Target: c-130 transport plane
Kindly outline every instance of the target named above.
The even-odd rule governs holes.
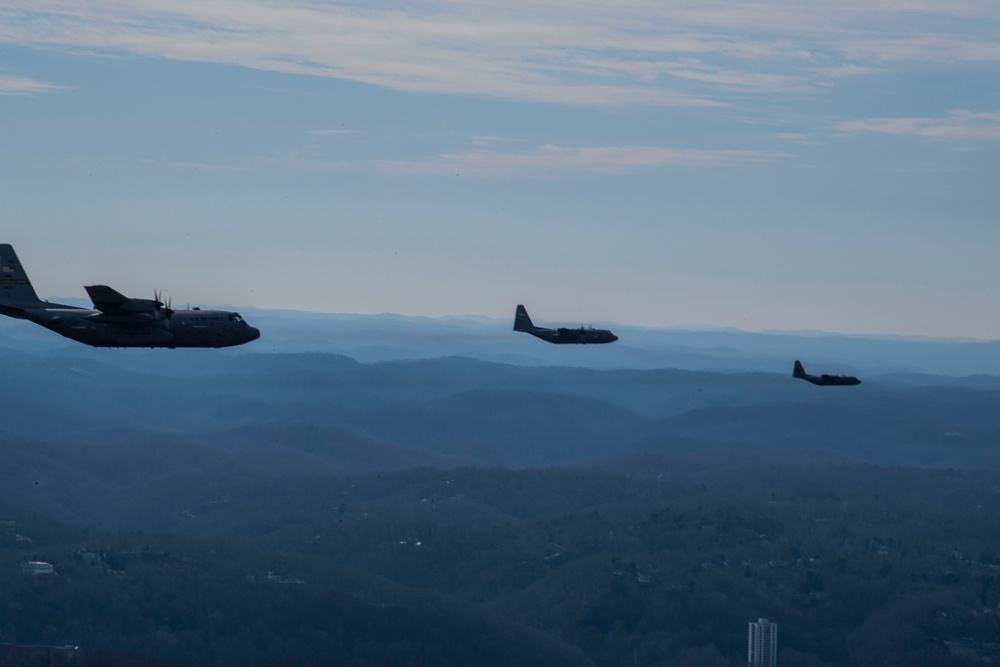
[[[814,384],[822,386],[851,386],[860,384],[861,382],[858,378],[853,376],[831,375],[823,374],[818,376],[807,374],[804,369],[800,361],[796,360],[794,364],[793,377],[798,379],[802,379]]]
[[[524,306],[519,304],[517,307],[513,330],[530,334],[548,342],[556,344],[597,344],[610,343],[618,340],[618,337],[608,330],[581,327],[577,328],[559,328],[555,329],[538,327],[534,326]]]
[[[73,340],[96,347],[164,347],[169,348],[186,347],[215,348],[239,345],[255,340],[260,336],[259,330],[248,325],[238,313],[214,310],[175,310],[161,301],[158,294],[155,299],[132,299],[103,284],[85,287],[94,304],[94,310],[39,300],[11,244],[0,244],[0,314],[33,322]]]

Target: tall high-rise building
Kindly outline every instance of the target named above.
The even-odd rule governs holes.
[[[769,622],[767,618],[759,618],[757,622],[749,622],[748,663],[751,667],[776,667],[777,647],[777,628],[776,624]]]

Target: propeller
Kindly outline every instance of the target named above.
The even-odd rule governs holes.
[[[168,297],[165,305],[162,299],[162,290],[154,290],[154,300],[157,311],[163,309],[164,316],[168,319],[175,313],[171,307],[172,297]]]

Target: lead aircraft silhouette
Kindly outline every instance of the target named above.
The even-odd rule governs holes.
[[[592,327],[566,328],[559,328],[553,329],[534,326],[524,306],[518,304],[513,329],[514,331],[525,332],[554,344],[598,344],[609,343],[619,340],[610,330],[596,329]]]
[[[858,378],[853,376],[831,375],[823,374],[818,376],[807,374],[804,369],[800,361],[796,360],[794,364],[793,375],[794,378],[802,379],[814,384],[822,386],[848,386],[861,384],[861,382]]]
[[[175,310],[161,301],[159,294],[154,294],[155,299],[131,299],[104,285],[85,286],[95,309],[76,307],[39,300],[11,244],[0,244],[0,314],[31,321],[70,339],[96,347],[143,347],[154,348],[201,347],[216,348],[244,344],[260,337],[259,330],[248,325],[238,313],[218,310]]]

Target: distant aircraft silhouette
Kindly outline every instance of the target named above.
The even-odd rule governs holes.
[[[259,330],[248,325],[237,312],[195,309],[175,310],[161,301],[157,292],[152,299],[132,299],[103,284],[85,287],[94,304],[94,310],[47,302],[38,298],[11,244],[0,244],[0,314],[31,321],[70,339],[96,347],[207,347],[214,348],[239,345],[260,338]]]
[[[800,361],[796,360],[794,364],[793,375],[794,378],[802,379],[814,384],[822,386],[848,386],[861,384],[861,382],[858,378],[853,376],[831,375],[823,374],[818,376],[807,374],[804,369]]]
[[[610,330],[596,329],[592,327],[566,328],[560,328],[556,329],[537,327],[533,324],[524,306],[518,304],[513,329],[514,331],[525,332],[551,343],[558,344],[598,344],[609,343],[619,340]]]

